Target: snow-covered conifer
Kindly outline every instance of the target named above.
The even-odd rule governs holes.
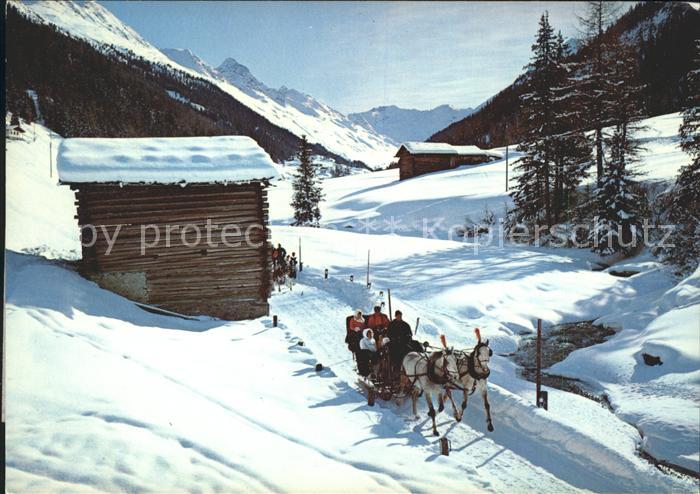
[[[294,212],[294,226],[314,226],[318,228],[321,216],[319,205],[323,197],[322,189],[318,182],[317,171],[317,166],[311,162],[311,151],[306,136],[302,136],[298,157],[300,162],[294,179],[293,186],[294,191],[292,205]]]
[[[549,22],[548,14],[546,11],[541,17],[535,43],[532,46],[532,56],[527,75],[527,90],[521,98],[525,123],[527,130],[525,136],[518,149],[525,154],[514,168],[518,172],[516,189],[511,193],[515,206],[510,219],[511,224],[524,224],[531,226],[552,223],[551,192],[551,167],[553,156],[553,137],[555,126],[553,115],[555,94],[557,45],[553,30]]]
[[[668,241],[671,246],[664,250],[666,260],[678,266],[682,272],[690,272],[697,267],[700,257],[700,39],[696,43],[697,51],[693,69],[688,74],[686,81],[686,91],[687,97],[683,114],[683,119],[679,131],[681,139],[681,148],[691,156],[691,163],[681,168],[673,188],[669,196],[668,220],[674,225],[674,231]]]
[[[527,127],[527,133],[519,148],[524,154],[516,168],[518,173],[516,189],[511,193],[515,207],[509,219],[510,225],[522,224],[531,228],[537,225],[553,225],[571,217],[575,202],[576,191],[591,163],[590,142],[582,130],[568,130],[576,113],[572,108],[575,102],[568,79],[568,68],[565,63],[564,42],[560,32],[556,37],[546,12],[541,18],[531,61],[528,67],[527,90],[522,98],[523,111]]]
[[[642,213],[645,209],[644,198],[636,189],[634,165],[637,161],[641,146],[635,134],[640,128],[637,122],[644,117],[644,106],[640,97],[643,88],[634,69],[633,51],[625,45],[615,44],[613,55],[608,61],[607,78],[605,82],[607,94],[613,103],[608,106],[608,115],[613,125],[611,133],[605,136],[605,144],[607,148],[607,162],[594,197],[596,209],[596,220],[591,235],[594,245],[594,250],[602,254],[611,254],[617,252],[630,253],[639,245],[643,235],[642,226],[643,221]]]

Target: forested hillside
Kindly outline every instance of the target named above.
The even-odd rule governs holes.
[[[8,5],[6,20],[6,109],[28,120],[43,119],[46,125],[65,137],[124,137],[222,135],[247,135],[253,138],[278,162],[292,157],[299,149],[300,139],[289,131],[276,126],[209,82],[186,74],[164,69],[143,59],[110,49],[98,50],[87,42],[71,37],[51,26],[34,23],[19,14],[12,5]],[[346,159],[331,153],[319,145],[313,145],[313,153],[330,157],[341,163],[349,163]],[[29,94],[27,90],[36,92],[39,113]]]
[[[616,38],[633,47],[641,81],[644,85],[643,95],[648,117],[679,111],[685,97],[683,79],[690,69],[694,51],[694,40],[700,38],[700,12],[685,2],[640,2],[625,13],[608,29],[604,36],[609,39]],[[474,144],[484,147],[495,147],[520,141],[524,131],[520,97],[525,91],[523,84],[525,75],[521,75],[509,86],[497,94],[478,111],[434,134],[429,140],[435,142],[447,142],[453,144]],[[583,48],[568,57],[568,62],[579,62],[588,55]]]

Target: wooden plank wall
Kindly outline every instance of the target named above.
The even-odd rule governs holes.
[[[401,180],[428,173],[450,169],[467,164],[475,164],[489,161],[488,156],[461,156],[442,154],[421,154],[419,155],[402,155],[399,161],[400,175]]]
[[[261,183],[225,185],[129,185],[71,184],[76,193],[79,224],[84,235],[83,244],[90,240],[94,230],[84,228],[89,224],[97,229],[97,239],[92,247],[83,247],[83,272],[99,281],[112,280],[109,288],[119,292],[113,282],[118,274],[123,278],[129,273],[146,273],[146,302],[186,314],[205,314],[231,319],[255,317],[266,314],[269,309],[267,301],[271,288],[271,270],[268,244],[269,240],[267,192]],[[119,227],[119,233],[110,252],[105,230],[111,239]],[[211,221],[209,243],[206,236],[207,219]],[[123,286],[122,294],[129,296],[134,292]],[[194,224],[202,235],[198,243]],[[224,235],[230,246],[223,245]],[[244,237],[249,232],[250,244]]]

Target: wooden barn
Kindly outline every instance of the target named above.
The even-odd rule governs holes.
[[[65,139],[60,146],[57,166],[61,183],[75,190],[78,222],[81,229],[82,253],[81,272],[101,286],[136,301],[187,315],[207,315],[234,320],[258,317],[269,313],[268,297],[271,291],[271,267],[268,220],[267,184],[277,174],[270,157],[253,139],[243,136],[160,138],[85,138]]]
[[[420,142],[406,142],[401,145],[395,157],[399,159],[398,166],[400,170],[400,181],[405,179],[432,172],[452,169],[464,165],[472,165],[491,161],[502,157],[500,153],[481,149],[476,146],[457,146],[444,143]]]

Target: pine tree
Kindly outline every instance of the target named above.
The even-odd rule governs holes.
[[[594,250],[605,255],[617,252],[630,253],[638,246],[642,238],[642,213],[644,209],[644,198],[635,192],[637,187],[634,178],[637,174],[633,168],[638,159],[641,146],[634,134],[641,128],[637,122],[645,116],[643,101],[639,98],[643,93],[643,86],[639,83],[632,49],[622,44],[616,44],[612,53],[616,54],[608,61],[606,85],[607,96],[615,103],[609,106],[608,112],[613,128],[610,134],[603,137],[608,151],[606,166],[594,196],[596,208],[596,220],[591,235],[594,245]]]
[[[556,134],[553,140],[554,171],[553,214],[555,223],[572,219],[575,215],[577,191],[583,179],[587,177],[589,168],[592,164],[591,140],[582,129],[585,123],[575,121],[580,115],[576,107],[577,102],[574,88],[569,84],[570,74],[570,66],[565,63],[565,54],[563,37],[559,31],[556,40],[556,53],[554,69],[555,75],[554,127]]]
[[[556,223],[573,220],[577,217],[576,210],[580,200],[579,188],[584,180],[588,175],[588,171],[593,163],[591,139],[583,131],[575,130],[561,135],[557,138],[555,148],[555,158],[556,168],[554,214]]]
[[[572,119],[578,114],[571,108],[575,103],[568,77],[568,68],[565,63],[564,42],[561,32],[555,36],[546,11],[541,18],[531,61],[528,67],[527,90],[521,99],[527,127],[526,135],[519,148],[524,154],[516,167],[518,174],[516,188],[511,195],[515,205],[509,219],[510,225],[521,224],[531,227],[542,225],[551,226],[573,216],[576,192],[591,163],[590,141],[582,130],[570,131]]]
[[[531,46],[533,53],[528,69],[527,90],[521,98],[527,129],[526,135],[517,149],[525,154],[514,168],[518,173],[516,189],[511,193],[515,206],[510,219],[510,224],[524,224],[528,226],[552,225],[551,169],[553,154],[553,137],[555,126],[553,110],[555,97],[557,45],[553,30],[549,22],[548,14],[546,11],[541,17],[535,43]]]
[[[598,186],[602,184],[604,168],[604,142],[603,129],[609,122],[609,114],[608,109],[611,102],[607,86],[607,82],[610,78],[608,73],[609,65],[612,59],[612,51],[610,46],[603,35],[616,18],[618,7],[615,3],[601,0],[587,1],[585,14],[578,19],[584,36],[584,44],[583,48],[584,58],[573,73],[572,82],[576,85],[579,98],[581,99],[579,107],[582,113],[581,120],[587,122],[589,128],[594,131],[594,140],[597,178]]]
[[[682,149],[692,157],[695,162],[700,158],[700,38],[696,42],[696,55],[694,61],[694,66],[689,72],[686,78],[686,101],[684,107],[682,124],[679,130],[681,141],[680,145]]]
[[[693,68],[686,77],[687,94],[682,123],[679,130],[681,141],[681,148],[691,156],[691,163],[681,168],[675,184],[670,195],[670,204],[668,210],[668,220],[676,226],[668,242],[674,246],[666,249],[664,253],[665,260],[678,266],[682,272],[689,272],[697,268],[700,257],[700,39],[696,43],[697,51]]]
[[[298,152],[299,163],[293,183],[293,188],[294,192],[293,197],[292,206],[294,210],[294,226],[311,226],[318,227],[321,216],[319,205],[323,197],[322,189],[318,182],[317,171],[317,166],[311,162],[311,149],[305,136],[302,136],[299,153]]]

